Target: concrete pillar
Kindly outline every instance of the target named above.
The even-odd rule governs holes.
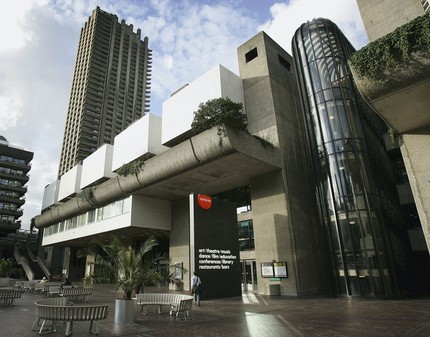
[[[171,215],[172,222],[170,236],[169,256],[172,264],[182,262],[184,270],[183,275],[183,290],[190,290],[190,280],[193,271],[189,269],[190,267],[190,250],[189,246],[190,242],[190,235],[189,202],[188,197],[178,200],[172,202],[172,217]]]
[[[408,177],[416,205],[427,247],[430,251],[430,149],[430,135],[426,134],[403,134],[400,148],[404,161]]]

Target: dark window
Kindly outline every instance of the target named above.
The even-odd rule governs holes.
[[[255,48],[251,50],[247,53],[245,55],[246,63],[250,62],[252,60],[258,56],[257,48],[255,46]]]
[[[287,60],[280,55],[278,53],[278,58],[281,65],[287,69],[289,71],[290,71],[291,65]]]

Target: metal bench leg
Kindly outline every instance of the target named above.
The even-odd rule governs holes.
[[[56,332],[56,321],[52,321],[52,324],[46,329],[44,329],[46,321],[47,320],[43,320],[39,331],[39,335],[47,334],[49,333]]]
[[[162,305],[159,305],[158,308],[158,314],[162,314]]]
[[[67,321],[65,336],[70,336],[73,332],[73,321]]]
[[[90,333],[96,335],[98,335],[99,331],[98,320],[92,320],[90,324]],[[93,330],[93,323],[95,323],[94,326],[95,326]]]
[[[39,330],[38,326],[40,326],[40,318],[38,317],[37,316],[34,322],[32,327],[32,331],[34,331]]]

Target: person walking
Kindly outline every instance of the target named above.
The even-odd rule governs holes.
[[[191,287],[192,285],[191,293],[195,298],[196,303],[197,301],[197,306],[200,306],[201,285],[201,281],[199,277],[197,275],[195,271],[191,279]]]

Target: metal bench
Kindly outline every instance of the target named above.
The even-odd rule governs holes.
[[[69,300],[73,300],[85,302],[85,297],[89,295],[92,295],[93,289],[94,288],[74,287],[64,287],[61,292],[61,296],[65,297]]]
[[[13,306],[13,302],[15,298],[20,298],[21,296],[22,290],[18,289],[10,288],[0,288],[0,299],[5,301],[4,302],[4,303],[9,306]]]
[[[108,305],[95,305],[75,306],[64,297],[60,297],[58,298],[43,299],[35,302],[36,306],[36,317],[31,330],[39,330],[39,334],[44,334],[56,332],[56,322],[62,321],[67,323],[66,327],[65,336],[70,336],[73,332],[73,322],[78,321],[90,321],[89,333],[97,335],[99,331],[98,326],[98,321],[107,318],[108,312]],[[47,320],[51,322],[51,325],[46,325]]]
[[[0,300],[3,300],[6,305],[9,306],[13,306],[13,302],[15,298],[20,298],[21,296],[22,290],[18,289],[8,288],[0,288]]]
[[[141,294],[136,294],[137,304],[141,306],[141,312],[146,315],[147,313],[146,305],[158,305],[158,309],[157,313],[160,314],[162,313],[162,306],[167,304],[170,308],[170,315],[176,318],[180,316],[185,313],[186,317],[190,316],[190,312],[192,305],[193,297],[188,295],[165,293],[145,293]]]
[[[171,305],[171,315],[173,314],[175,315],[175,319],[181,318],[181,316],[183,320],[187,321],[188,318],[190,318],[190,311],[192,307],[193,299],[193,298],[189,299],[184,299],[180,300],[179,305],[175,304]]]

